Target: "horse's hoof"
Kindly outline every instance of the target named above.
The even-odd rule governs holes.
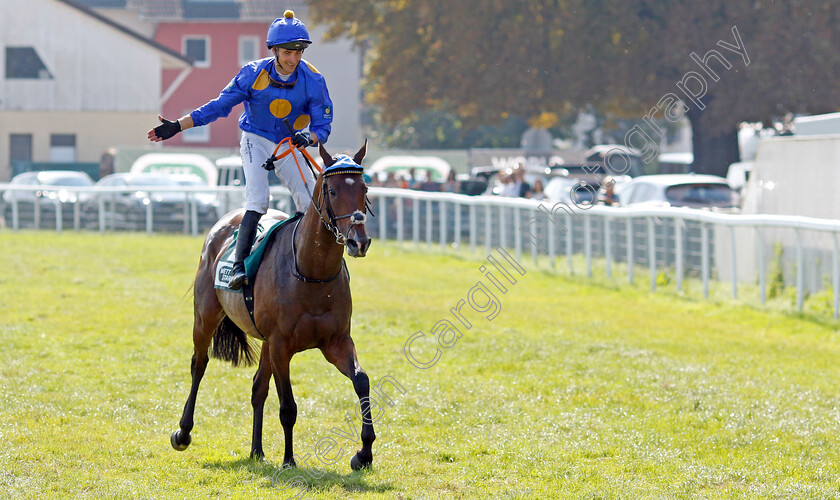
[[[297,467],[294,458],[290,458],[289,460],[285,460],[282,465],[283,468],[295,468]]]
[[[171,444],[174,449],[178,451],[182,451],[186,450],[189,446],[191,442],[191,436],[187,433],[183,433],[180,429],[171,434]]]
[[[359,458],[359,452],[351,458],[350,463],[351,469],[355,471],[370,467],[372,463],[372,460],[364,461]]]
[[[253,460],[259,461],[263,461],[265,457],[264,458],[264,454],[263,450],[252,450],[250,454],[250,458]]]

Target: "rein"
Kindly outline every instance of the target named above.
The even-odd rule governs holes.
[[[361,175],[361,170],[358,168],[348,168],[323,172],[321,199],[322,205],[318,206],[313,197],[312,204],[316,209],[323,224],[336,238],[336,243],[340,245],[345,245],[348,236],[340,232],[336,222],[341,219],[347,218],[351,218],[350,228],[348,228],[348,234],[352,225],[361,225],[365,224],[367,218],[365,213],[357,209],[353,213],[337,216],[333,212],[332,207],[329,201],[327,181],[327,177],[340,174],[350,174]],[[294,275],[296,279],[309,283],[326,283],[335,280],[345,268],[344,261],[335,276],[325,279],[315,279],[304,276],[299,270],[296,247],[295,243],[297,230],[301,220],[298,220],[295,225],[292,236],[292,249],[294,264]],[[324,208],[327,213],[328,222],[323,215]]]
[[[332,277],[325,279],[319,279],[309,278],[305,276],[300,272],[298,264],[296,247],[295,242],[297,230],[302,218],[297,220],[293,230],[291,242],[292,244],[292,252],[294,265],[293,276],[300,281],[308,283],[327,283],[336,279],[346,267],[343,260],[338,272]]]
[[[322,183],[322,201],[326,206],[327,218],[325,219],[323,213],[324,206],[318,206],[309,188],[307,180],[303,172],[297,157],[294,153],[296,149],[291,142],[291,136],[280,141],[271,157],[267,159],[263,166],[267,170],[274,170],[273,162],[290,154],[295,161],[299,173],[312,203],[316,208],[323,224],[336,238],[336,242],[341,245],[345,244],[347,236],[340,231],[336,223],[339,219],[351,218],[351,225],[365,224],[367,220],[365,211],[357,210],[350,214],[335,216],[329,201],[327,190],[326,177],[338,174],[356,174],[361,175],[361,170],[351,168],[331,171],[325,173],[310,156],[305,149],[298,149],[302,153],[307,166],[316,178],[319,173],[325,177]],[[375,216],[372,211],[369,198],[365,194],[365,209]],[[278,156],[275,156],[283,143],[287,144],[288,149]]]
[[[316,203],[314,196],[310,192],[306,178],[294,153],[295,149],[291,142],[291,138],[286,138],[277,146],[277,150],[283,142],[288,142],[288,150],[281,153],[280,158],[292,154],[313,206],[316,210],[323,225],[336,239],[336,243],[343,246],[345,245],[353,225],[364,225],[368,219],[366,213],[358,209],[349,214],[335,215],[329,198],[327,178],[336,175],[345,174],[362,176],[362,168],[357,165],[340,168],[321,170],[304,149],[300,150],[303,154],[305,162],[314,176],[316,167],[322,177],[321,184],[321,204]],[[300,224],[300,219],[295,224],[292,236],[292,250],[294,265],[293,274],[296,279],[308,283],[328,283],[339,277],[342,270],[347,271],[343,261],[337,273],[328,279],[320,279],[308,278],[301,273],[299,268],[295,241],[297,230]],[[338,220],[350,218],[347,234],[342,233],[338,226]],[[365,211],[370,210],[370,201],[365,193]],[[266,162],[273,168],[273,162],[276,158],[272,155]],[[326,219],[323,213],[326,212]]]
[[[347,235],[341,233],[337,225],[338,220],[346,218],[350,218],[350,227],[348,227],[348,234],[352,225],[362,225],[366,223],[367,219],[366,213],[357,209],[353,213],[336,216],[329,201],[326,178],[333,175],[342,174],[352,174],[361,175],[361,172],[355,169],[343,169],[328,172],[323,174],[324,178],[322,182],[322,191],[321,196],[322,206],[318,206],[313,199],[312,201],[316,208],[322,221],[327,229],[336,237],[336,243],[344,245],[347,239]],[[328,221],[324,219],[322,211],[325,207]],[[366,196],[366,209],[368,204]]]

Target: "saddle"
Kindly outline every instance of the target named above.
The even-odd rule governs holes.
[[[298,212],[293,216],[283,220],[267,219],[263,218],[259,222],[257,228],[257,234],[249,256],[244,261],[249,283],[253,283],[258,269],[267,247],[268,243],[279,228],[302,217],[302,213]],[[232,273],[236,243],[239,232],[237,228],[230,242],[223,251],[215,270],[214,288],[223,289],[232,293],[243,293],[243,289],[237,290],[230,290],[228,286]]]

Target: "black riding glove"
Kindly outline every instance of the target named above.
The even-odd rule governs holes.
[[[292,139],[292,144],[296,147],[300,148],[301,147],[305,147],[310,145],[310,132],[306,131],[300,131],[295,134]]]
[[[177,120],[171,121],[163,118],[162,124],[154,129],[156,136],[164,140],[171,138],[182,130],[180,124]]]

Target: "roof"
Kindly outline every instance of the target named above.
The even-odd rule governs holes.
[[[671,152],[669,153],[661,153],[658,158],[660,163],[672,163],[689,165],[693,163],[694,158],[692,152]]]
[[[282,3],[275,0],[231,0],[227,2],[206,1],[202,2],[187,2],[171,0],[125,0],[125,8],[137,11],[141,19],[157,21],[172,21],[206,19],[272,20],[283,15],[285,9],[302,10],[307,9],[307,2],[303,0],[286,0]],[[95,0],[81,0],[87,2],[95,2]]]
[[[667,174],[645,175],[636,177],[630,182],[635,183],[646,182],[658,185],[669,185],[695,183],[726,184],[726,179],[722,177],[711,175],[688,173],[690,174]]]
[[[603,144],[599,145],[596,145],[587,150],[584,154],[588,157],[594,155],[594,154],[605,155],[615,150],[622,153],[636,155],[637,157],[640,153],[638,149],[628,147],[621,144]]]
[[[179,53],[124,26],[111,20],[76,0],[55,0],[69,6],[143,43],[164,54],[175,66],[186,67],[192,66],[192,61]]]
[[[374,174],[378,172],[387,171],[397,172],[414,168],[420,170],[427,170],[436,172],[436,175],[445,179],[449,174],[451,167],[449,163],[439,157],[431,156],[395,155],[381,157],[377,160],[367,169],[369,174]]]

